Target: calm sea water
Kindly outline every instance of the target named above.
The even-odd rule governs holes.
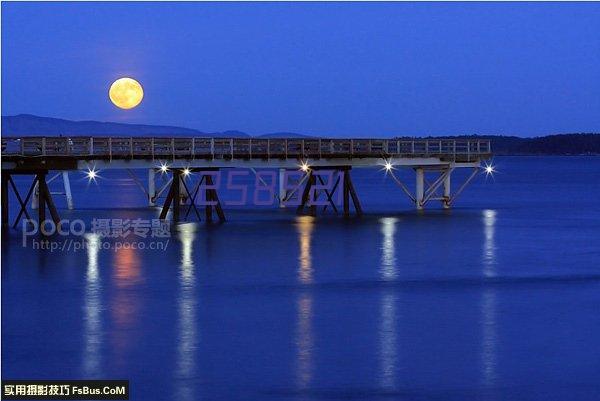
[[[600,400],[600,157],[498,157],[495,178],[480,178],[462,194],[452,211],[443,211],[434,203],[422,214],[415,212],[399,188],[378,169],[353,172],[355,183],[367,214],[360,219],[331,216],[297,217],[292,210],[227,208],[227,224],[181,224],[162,251],[133,249],[54,252],[23,247],[18,231],[2,237],[2,378],[29,379],[129,379],[133,400],[320,400],[353,399]],[[155,218],[158,210],[144,207],[144,195],[127,175],[104,171],[97,185],[88,185],[81,175],[72,174],[76,211],[61,210],[62,218]],[[401,178],[412,181],[410,174],[399,172]]]

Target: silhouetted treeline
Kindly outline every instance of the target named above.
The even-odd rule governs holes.
[[[74,121],[23,114],[15,116],[2,116],[1,133],[5,136],[32,136],[45,135],[49,136],[88,135],[129,136],[203,136],[226,137],[251,137],[247,133],[236,131],[230,131],[207,133],[188,128],[90,121]],[[501,155],[574,155],[593,154],[600,155],[600,134],[585,134],[566,134],[527,138],[512,136],[492,135],[488,136],[478,135],[444,136],[444,138],[468,139],[492,139],[492,150],[494,154]],[[260,135],[256,137],[282,137],[309,138],[313,136],[294,133],[282,132]],[[413,139],[406,137],[399,137],[403,139]],[[432,140],[440,137],[431,137]]]
[[[494,135],[486,136],[481,135],[451,136],[447,138],[465,139],[469,138],[478,139],[490,139],[492,142],[492,152],[496,155],[587,155],[589,154],[600,155],[600,134],[584,133],[579,134],[568,134],[552,135],[540,137],[526,138],[511,136]]]

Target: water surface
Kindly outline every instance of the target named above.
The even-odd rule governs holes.
[[[212,400],[456,399],[589,400],[600,398],[600,210],[600,159],[591,157],[506,157],[495,159],[499,172],[494,179],[482,177],[466,190],[450,212],[433,205],[423,213],[416,213],[394,182],[377,169],[354,172],[354,180],[367,214],[361,218],[344,219],[338,216],[298,217],[292,211],[275,208],[227,209],[227,224],[182,224],[173,233],[165,250],[99,250],[92,247],[78,252],[52,252],[22,247],[18,231],[2,238],[2,365],[4,378],[34,379],[130,379],[131,399]],[[96,186],[73,174],[76,211],[61,210],[62,218],[155,218],[158,210],[144,207],[144,195],[127,175],[107,171]],[[403,181],[412,179],[408,172],[398,172]],[[106,241],[88,234],[86,241]],[[459,186],[461,174],[452,181]]]

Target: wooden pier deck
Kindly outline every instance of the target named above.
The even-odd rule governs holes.
[[[342,180],[339,191],[343,191],[344,215],[349,215],[351,196],[356,214],[362,213],[357,194],[350,177],[351,168],[381,166],[386,168],[400,187],[420,210],[431,200],[440,200],[447,209],[481,168],[481,163],[492,157],[491,141],[483,139],[405,139],[315,138],[247,138],[125,137],[72,136],[67,137],[23,136],[24,137],[1,137],[2,155],[2,224],[5,225],[8,217],[8,196],[10,183],[19,201],[21,215],[28,216],[27,204],[32,195],[40,206],[40,219],[45,216],[45,206],[49,207],[53,220],[59,220],[45,177],[49,171],[62,171],[67,190],[69,170],[142,169],[148,170],[148,202],[152,206],[164,189],[156,192],[154,178],[155,172],[167,166],[172,177],[160,218],[166,218],[170,210],[175,221],[179,219],[179,199],[192,199],[191,207],[195,209],[192,194],[187,191],[186,178],[189,171],[196,171],[205,183],[210,182],[208,171],[231,168],[247,168],[256,173],[256,168],[278,169],[280,173],[278,198],[283,199],[282,174],[285,170],[302,170],[305,174],[302,184],[302,203],[298,208],[299,213],[323,191],[315,191],[318,170],[327,169],[335,171]],[[11,179],[13,174],[34,175],[32,186],[23,201]],[[470,168],[474,171],[453,195],[450,190],[450,175],[457,168]],[[392,170],[401,167],[412,168],[416,174],[414,192],[394,175]],[[220,219],[225,219],[215,188],[207,188],[206,197],[216,202],[215,208]],[[436,175],[431,183],[425,177],[426,173]],[[331,193],[324,191],[329,201],[337,188],[333,188]],[[441,195],[436,191],[443,187]]]
[[[491,145],[489,140],[466,140],[444,139],[411,140],[395,139],[339,139],[313,138],[309,139],[283,138],[264,139],[258,138],[205,138],[123,137],[94,137],[75,136],[71,137],[2,137],[2,155],[6,161],[17,160],[28,157],[69,158],[80,160],[126,160],[139,159],[188,160],[203,159],[207,160],[292,159],[298,160],[313,159],[407,158],[438,158],[442,161],[465,162],[477,161],[491,156]]]

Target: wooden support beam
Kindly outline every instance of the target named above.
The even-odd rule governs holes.
[[[23,213],[25,213],[28,218],[31,219],[31,218],[27,212],[26,208],[30,198],[32,195],[37,184],[37,176],[34,176],[34,178],[26,196],[19,212],[16,219],[15,220],[12,228],[16,228],[19,221]]]
[[[340,179],[339,175],[332,189],[331,194],[326,188],[324,191],[326,195],[328,201],[334,210],[337,215],[338,212],[337,208],[335,204],[335,203],[332,198],[339,183]],[[319,175],[318,178],[321,185],[325,185],[325,184],[321,177]],[[326,210],[328,205],[324,205],[323,209],[323,213]]]
[[[41,187],[42,179],[45,183],[45,173],[37,173],[38,191],[38,195],[37,193],[38,201],[38,226],[41,231],[42,229],[42,225],[46,218],[45,198],[45,194]]]
[[[195,200],[199,192],[199,190],[204,179],[204,175],[202,175],[201,178],[193,191],[193,194],[188,193],[190,196],[190,202],[192,206],[193,206],[199,221],[201,221],[200,215],[196,207],[195,206]],[[190,210],[190,208],[188,208],[184,217],[185,221],[186,220],[189,214]]]
[[[348,181],[349,181],[349,173],[347,168],[343,172],[343,207],[344,215],[345,217],[349,217],[350,213],[349,194],[350,193]]]
[[[317,207],[315,203],[316,200],[317,202],[318,194],[316,190],[314,190],[312,199],[310,200],[309,213],[312,216],[316,216],[317,212]],[[311,187],[314,187],[316,183],[316,177],[313,173],[312,175],[311,173],[310,182]],[[309,192],[309,196],[310,198],[310,194]]]
[[[226,220],[225,215],[220,202],[217,191],[213,188],[214,189],[209,189],[210,196],[210,200],[217,202],[214,206],[216,212],[221,222],[225,222]],[[213,185],[212,176],[208,175],[206,175],[206,181],[207,185],[211,186]],[[208,195],[207,193],[207,197],[208,199]]]
[[[181,187],[181,170],[175,169],[173,172],[173,181],[172,186],[173,190],[172,207],[172,218],[175,223],[179,222],[180,215],[181,193],[180,191]]]
[[[181,182],[185,191],[187,195],[186,199],[190,199],[190,207],[187,209],[185,217],[184,215],[184,220],[187,219],[190,209],[192,209],[193,208],[199,221],[201,221],[200,215],[196,207],[194,200],[195,200],[195,196],[192,196],[186,183],[184,179],[182,179]]]
[[[303,213],[304,208],[306,205],[309,199],[310,190],[312,185],[313,185],[313,172],[311,171],[310,170],[307,180],[306,184],[304,188],[302,196],[300,205],[297,208],[297,214],[299,214]]]
[[[9,203],[8,186],[9,180],[11,180],[10,174],[3,172],[0,177],[1,185],[1,195],[2,199],[1,208],[2,227],[8,227],[9,221],[8,222],[9,216]]]
[[[43,195],[45,206],[47,206],[53,221],[57,227],[60,223],[60,218],[58,212],[56,208],[51,194],[46,181],[46,174],[43,174],[39,180],[39,174],[38,177],[40,192],[41,194],[43,191]],[[40,203],[40,209],[42,206]]]
[[[346,169],[346,178],[345,183],[347,183],[349,192],[350,192],[356,213],[359,216],[363,214],[362,208],[351,179],[350,171]]]
[[[175,172],[173,172],[173,177],[171,180],[169,191],[165,199],[161,213],[159,218],[162,220],[166,219],[170,206],[173,201],[174,195],[174,190],[175,186],[179,187],[179,183],[175,179]]]
[[[212,206],[211,202],[213,201],[212,196],[212,192],[208,187],[208,185],[212,185],[212,178],[210,175],[206,175],[205,178],[206,180],[206,184],[204,192],[206,205],[205,206],[205,215],[207,222],[212,222]]]
[[[23,201],[14,182],[10,176],[9,175],[8,180],[11,185],[13,190],[20,205],[19,219],[21,215],[24,212],[27,219],[32,219],[27,211],[27,203],[29,195],[29,193],[28,192],[28,196],[25,201]],[[13,227],[14,228],[18,222],[18,218]]]

